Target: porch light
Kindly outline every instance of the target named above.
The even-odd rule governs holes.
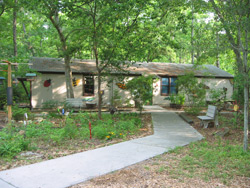
[[[36,76],[37,76],[36,73],[26,73],[26,75],[25,75],[27,79],[27,81],[34,81]]]
[[[3,81],[6,79],[4,77],[0,77],[0,85],[3,85]]]

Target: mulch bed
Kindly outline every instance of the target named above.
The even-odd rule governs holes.
[[[61,157],[72,154],[81,152],[106,146],[111,144],[115,144],[121,142],[133,139],[147,136],[153,134],[152,123],[151,115],[149,114],[142,114],[141,118],[143,126],[140,130],[136,135],[129,135],[126,140],[115,138],[117,139],[109,140],[100,140],[96,139],[88,140],[79,140],[81,139],[71,141],[71,140],[64,144],[59,146],[52,143],[48,145],[47,145],[40,143],[39,148],[38,150],[34,151],[33,152],[37,154],[34,156],[23,156],[20,154],[14,157],[14,159],[6,160],[0,160],[0,171],[9,169],[21,166],[35,163],[52,159]],[[1,127],[6,126],[6,124],[4,120],[6,115],[6,114],[2,116]],[[25,153],[27,152],[23,152],[21,153]]]

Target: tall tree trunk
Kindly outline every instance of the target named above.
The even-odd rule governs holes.
[[[101,73],[102,71],[99,66],[99,60],[98,53],[97,44],[98,43],[94,42],[94,47],[93,49],[96,61],[96,66],[98,74],[97,77],[98,75],[98,95],[97,93],[98,97],[98,118],[101,119],[101,114],[102,116],[101,112],[102,102],[101,87]],[[95,40],[95,35],[94,38]]]
[[[247,151],[248,147],[248,138],[249,130],[248,126],[249,120],[249,76],[248,60],[248,31],[246,28],[245,33],[245,46],[242,46],[243,50],[243,55],[244,73],[244,109],[244,132],[243,147],[244,151]]]
[[[216,55],[216,65],[219,69],[220,68],[220,64],[219,55],[219,34],[217,31],[216,36],[216,44],[217,48]]]
[[[247,151],[248,147],[248,137],[249,131],[248,127],[249,117],[249,76],[246,72],[244,75],[244,80],[245,78],[244,83],[245,81],[244,86],[244,132],[243,147],[244,151]]]
[[[72,82],[72,72],[70,64],[71,56],[69,55],[66,38],[65,37],[59,24],[59,20],[57,12],[54,16],[54,14],[51,14],[49,17],[52,23],[56,29],[58,33],[61,43],[64,56],[65,66],[65,70],[66,88],[67,98],[74,98],[74,94]]]
[[[192,18],[191,33],[191,63],[194,64],[194,44],[193,39],[194,41],[193,37],[194,39],[194,9],[193,0],[192,2]]]
[[[183,63],[182,62],[182,50],[180,50],[179,53],[179,64]]]
[[[102,72],[98,71],[98,118],[101,119],[101,113],[102,101],[101,86],[101,73]]]
[[[97,37],[97,33],[98,29],[97,31],[96,20],[96,16],[97,6],[95,1],[94,5],[93,14],[93,22],[94,30],[92,38],[93,36],[93,51],[96,61],[96,66],[98,74],[98,95],[97,93],[98,97],[98,118],[101,119],[102,117],[101,110],[102,106],[102,102],[101,87],[101,76],[102,70],[99,64],[99,60],[98,47]]]
[[[17,46],[16,35],[16,31],[17,17],[17,2],[19,1],[15,0],[15,4],[13,10],[13,38],[14,52],[14,56],[17,56]]]
[[[64,55],[65,67],[65,74],[66,82],[67,94],[67,98],[74,98],[74,95],[72,81],[72,73],[71,69],[70,64],[71,57],[68,55]]]

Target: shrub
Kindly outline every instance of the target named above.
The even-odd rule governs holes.
[[[171,94],[169,98],[170,102],[173,104],[184,105],[185,101],[185,96],[183,94],[179,94],[175,95],[176,94]]]
[[[105,139],[109,134],[106,128],[101,126],[95,126],[92,130],[93,137],[100,139]]]
[[[122,121],[118,123],[118,128],[119,126],[118,130],[120,130],[120,132],[128,131],[131,132],[135,131],[136,127],[137,126],[135,126],[133,121]]]
[[[177,81],[178,90],[179,90],[184,93],[187,97],[189,105],[189,107],[186,111],[194,115],[195,115],[200,112],[202,108],[201,107],[205,105],[206,93],[206,91],[202,82],[200,84],[197,78],[195,76],[193,72],[189,72],[182,76],[179,76]]]
[[[135,101],[135,105],[139,110],[141,114],[143,107],[144,104],[150,104],[152,103],[153,89],[153,76],[138,76],[140,77],[136,77],[131,80],[130,79],[126,85],[128,91],[129,90],[133,99]]]
[[[74,119],[68,118],[66,120],[66,124],[65,124],[63,136],[67,137],[71,139],[75,138],[76,137],[78,133],[78,129],[73,120]]]
[[[1,137],[3,136],[1,134],[0,145],[0,156],[11,157],[15,156],[16,154],[22,152],[20,151],[29,150],[30,140],[22,138],[24,137],[20,135],[11,136],[6,134],[5,133],[5,137]]]
[[[25,130],[26,134],[26,137],[30,138],[35,137],[39,137],[45,135],[45,136],[50,135],[48,134],[52,132],[53,123],[49,122],[51,121],[45,120],[40,123],[38,124],[33,123],[29,124],[28,124]]]
[[[20,108],[17,106],[12,106],[12,115],[14,119],[15,120],[17,121],[24,120],[24,114],[27,113],[28,117],[28,119],[33,119],[34,117],[34,116],[30,111],[29,109],[25,108]]]

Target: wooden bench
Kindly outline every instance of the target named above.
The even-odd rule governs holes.
[[[218,111],[216,106],[208,105],[208,109],[206,115],[204,116],[197,116],[201,121],[201,126],[204,126],[204,128],[208,128],[208,124],[211,122],[214,122],[215,126],[218,127]]]
[[[83,106],[83,102],[81,98],[66,98],[66,104],[71,107],[76,108],[82,108]]]

